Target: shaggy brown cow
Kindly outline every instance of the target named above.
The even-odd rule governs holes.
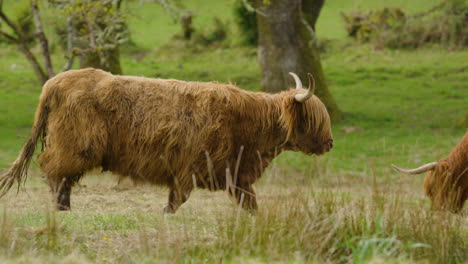
[[[449,156],[436,162],[426,164],[418,168],[409,170],[400,168],[394,165],[391,165],[399,171],[408,174],[418,174],[429,171],[429,173],[425,179],[424,184],[425,193],[430,198],[432,208],[438,210],[449,210],[453,212],[457,212],[463,209],[464,204],[468,197],[468,131],[464,136],[461,141],[452,151]]]
[[[245,91],[231,85],[125,76],[115,76],[97,69],[84,69],[61,73],[48,81],[44,86],[36,113],[31,136],[8,172],[0,178],[0,190],[3,196],[16,181],[19,187],[26,180],[28,167],[38,140],[42,138],[42,151],[38,159],[52,191],[56,195],[58,210],[70,209],[70,195],[72,187],[85,173],[97,167],[134,180],[170,186],[169,202],[164,211],[173,213],[188,197],[195,186],[212,190],[229,189],[232,196],[247,209],[254,210],[257,206],[253,184],[261,175],[273,158],[283,150],[290,150],[319,155],[329,151],[333,144],[329,116],[323,103],[314,95],[314,78],[309,74],[309,90],[304,90],[298,77],[292,73],[298,88],[275,94]]]

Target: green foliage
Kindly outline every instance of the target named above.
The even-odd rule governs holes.
[[[213,27],[209,28],[203,33],[202,37],[206,43],[206,44],[210,44],[218,42],[221,42],[225,40],[227,36],[227,28],[226,23],[217,17],[214,17],[213,22]]]
[[[219,17],[214,17],[211,25],[206,27],[204,30],[200,29],[194,29],[194,32],[191,37],[188,41],[185,37],[179,34],[175,34],[173,37],[173,41],[165,48],[172,49],[179,45],[189,49],[189,50],[194,52],[198,52],[205,49],[209,47],[213,48],[221,46],[228,43],[226,41],[229,34],[228,29],[229,31],[228,23],[222,21]]]
[[[49,0],[49,2],[57,8],[64,17],[71,19],[73,28],[75,33],[75,52],[81,55],[85,55],[89,61],[96,60],[107,69],[112,68],[115,50],[122,44],[128,41],[129,37],[129,32],[125,20],[125,16],[117,6],[116,1],[110,0],[101,0],[97,1],[91,0]],[[67,25],[63,18],[62,23],[58,23],[55,30],[62,40],[60,43],[64,48],[67,35]]]
[[[13,21],[21,31],[25,38],[25,40],[28,45],[32,45],[35,40],[35,31],[34,24],[29,5],[29,1],[17,1],[12,7],[12,8],[8,14]],[[1,26],[5,23],[0,19],[0,29],[6,30],[7,26]],[[0,34],[0,42],[10,43],[11,44],[9,40],[2,38]]]
[[[446,0],[441,7],[434,10],[434,14],[408,19],[400,28],[395,28],[391,30],[384,31],[381,35],[382,45],[391,48],[417,48],[427,43],[439,43],[450,48],[468,47],[468,2],[461,0]]]
[[[380,49],[385,47],[392,48],[417,48],[427,43],[438,43],[450,47],[463,47],[468,45],[468,5],[466,1],[454,0],[447,0],[433,7],[429,11],[411,16],[406,15],[404,11],[399,8],[392,8],[386,7],[381,10],[366,12],[358,11],[354,11],[347,14],[341,14],[345,24],[348,35],[362,42],[372,42],[375,47]]]
[[[26,38],[27,43],[29,44],[33,43],[35,39],[35,35],[34,32],[35,30],[31,12],[28,3],[21,2],[17,4],[16,15],[16,23]]]
[[[258,30],[256,17],[256,13],[252,6],[252,0],[236,0],[234,3],[234,15],[235,21],[241,33],[240,37],[241,37],[242,41],[245,45],[254,46],[258,45]],[[250,9],[245,6],[247,5]]]
[[[348,13],[350,14],[341,13],[342,18],[345,22],[346,30],[349,36],[356,38],[359,42],[367,42],[378,37],[379,32],[391,28],[396,28],[401,27],[405,17],[405,13],[399,8],[393,8],[385,7],[384,9],[376,11],[364,12],[356,11]]]
[[[431,250],[432,246],[431,245],[418,242],[406,242],[399,239],[396,230],[392,226],[385,223],[386,219],[380,212],[378,212],[371,221],[362,221],[361,223],[362,229],[353,236],[346,239],[343,244],[344,244],[345,248],[349,249],[352,255],[353,263],[367,263],[378,256],[387,259],[404,259],[410,257],[407,252],[414,249]]]

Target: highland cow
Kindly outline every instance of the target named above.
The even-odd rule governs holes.
[[[400,168],[394,165],[391,165],[398,171],[408,174],[418,174],[429,171],[429,173],[426,177],[424,183],[425,194],[428,196],[431,201],[431,207],[436,210],[448,210],[454,212],[458,212],[463,209],[464,204],[468,197],[468,132],[467,132],[457,146],[452,151],[449,156],[438,161],[426,164],[418,168],[409,170]]]
[[[70,196],[73,185],[86,173],[95,168],[101,167],[103,171],[109,171],[121,177],[129,177],[135,181],[169,186],[169,201],[163,212],[173,213],[185,202],[195,187],[206,188],[210,190],[225,190],[247,210],[257,209],[256,195],[252,186],[275,156],[284,150],[300,151],[310,155],[327,153],[333,146],[330,119],[324,104],[314,94],[314,80],[309,73],[309,89],[303,89],[300,79],[291,72],[296,82],[296,88],[273,94],[241,90],[237,86],[208,82],[188,82],[176,80],[112,75],[98,69],[84,69],[64,72],[51,79],[44,85],[36,113],[31,135],[10,169],[0,179],[0,189],[2,197],[16,181],[19,189],[27,177],[27,171],[38,141],[42,141],[42,151],[38,157],[39,164],[56,199],[57,210],[70,210]]]

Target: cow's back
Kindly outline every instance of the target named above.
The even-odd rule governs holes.
[[[147,181],[159,184],[171,184],[175,175],[180,174],[191,176],[195,174],[203,181],[213,172],[224,178],[227,162],[234,166],[241,146],[250,147],[256,141],[254,132],[249,133],[248,129],[262,124],[250,121],[237,110],[247,105],[256,105],[248,100],[256,100],[251,93],[245,92],[234,86],[214,83],[206,83],[124,76],[115,76],[100,70],[92,69],[84,69],[60,74],[46,86],[57,92],[52,107],[55,114],[51,115],[48,140],[50,146],[57,151],[66,152],[70,158],[79,158],[78,164],[88,169],[99,166],[106,170],[138,180]],[[249,122],[249,126],[240,126],[242,120]],[[241,136],[247,135],[252,141],[247,142]],[[251,153],[257,153],[256,147]]]
[[[227,108],[219,106],[226,103],[224,97],[219,95],[216,87],[211,87],[209,83],[186,82],[174,80],[153,79],[140,77],[118,76],[113,76],[113,79],[98,83],[93,93],[98,102],[97,107],[98,111],[105,121],[109,138],[106,152],[103,158],[103,168],[124,175],[130,176],[136,180],[148,181],[158,184],[170,184],[175,174],[185,174],[190,176],[194,173],[201,175],[207,175],[207,155],[215,162],[225,159],[231,151],[232,138],[230,124],[232,120]]]

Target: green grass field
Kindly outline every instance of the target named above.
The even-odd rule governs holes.
[[[16,195],[13,190],[0,201],[0,263],[19,263],[289,263],[468,263],[468,227],[467,208],[459,215],[430,211],[422,186],[424,176],[402,176],[392,170],[390,164],[412,167],[439,159],[447,155],[467,131],[467,124],[461,121],[468,115],[468,50],[451,50],[436,45],[414,50],[375,50],[369,45],[355,43],[347,37],[339,13],[359,8],[367,10],[389,6],[399,6],[412,13],[427,10],[439,1],[336,0],[327,2],[317,24],[319,38],[327,40],[322,61],[331,91],[344,114],[344,120],[333,126],[335,145],[331,152],[322,157],[308,157],[298,153],[283,153],[256,185],[260,210],[253,217],[233,206],[225,193],[197,190],[175,215],[163,216],[162,211],[167,199],[167,188],[152,186],[135,186],[128,182],[118,184],[112,176],[95,173],[85,178],[72,194],[72,212],[53,212],[48,188],[34,163],[25,190]],[[196,50],[171,38],[180,28],[158,4],[135,1],[127,7],[130,31],[133,44],[122,47],[122,65],[125,74],[186,80],[232,82],[245,89],[259,90],[260,72],[256,57],[256,49],[240,46],[232,14],[232,1],[211,1],[187,1],[187,7],[194,11],[196,29],[202,31],[213,27],[214,13],[226,23],[229,35],[224,44]],[[28,63],[15,47],[0,43],[0,172],[6,170],[16,157],[29,132],[41,89]],[[63,62],[59,49],[54,45],[54,64],[60,69]]]

